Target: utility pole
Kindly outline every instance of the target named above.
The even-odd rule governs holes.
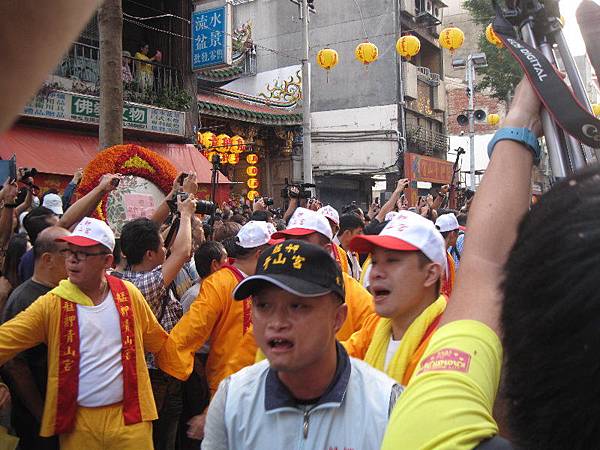
[[[472,191],[475,191],[475,136],[474,99],[474,66],[472,57],[469,54],[466,67],[468,88],[469,92],[469,108],[468,112],[469,126],[470,162],[470,187]]]
[[[396,95],[397,117],[398,158],[397,162],[398,166],[398,172],[402,173],[403,168],[401,165],[401,160],[400,155],[404,156],[406,149],[406,131],[405,112],[404,110],[405,102],[402,73],[402,58],[397,51],[395,53],[396,67]],[[395,8],[394,14],[396,43],[401,36],[402,31],[401,16],[401,0],[395,0],[394,4]]]
[[[311,135],[311,75],[309,55],[309,11],[308,0],[302,0],[301,7],[302,25],[302,42],[303,46],[302,67],[302,84],[303,106],[303,170],[305,183],[313,183],[312,162]]]

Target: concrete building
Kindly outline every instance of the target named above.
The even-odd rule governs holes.
[[[356,199],[365,207],[371,200],[371,190],[375,177],[397,178],[398,135],[394,5],[395,0],[315,0],[316,14],[311,14],[310,31],[310,58],[312,65],[312,140],[314,176],[320,198],[338,207]],[[408,151],[445,160],[448,144],[445,128],[446,93],[442,52],[437,41],[445,6],[440,0],[401,0],[402,29],[419,37],[422,51],[411,61],[401,63],[406,99],[406,119]],[[300,64],[302,43],[298,6],[292,0],[237,0],[234,18],[236,26],[248,21],[252,23],[258,74]],[[379,48],[379,59],[367,67],[356,60],[354,54],[356,46],[367,39]],[[317,52],[324,47],[334,48],[339,54],[339,64],[328,74],[314,63]],[[293,180],[301,181],[301,152],[294,152]],[[253,82],[248,77],[246,87]],[[246,89],[238,84],[237,89]]]

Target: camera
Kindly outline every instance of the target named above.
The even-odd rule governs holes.
[[[265,206],[271,206],[275,203],[274,202],[273,198],[267,197],[263,197],[264,202]]]
[[[289,184],[287,178],[285,181],[286,185],[281,192],[281,197],[284,199],[290,199],[294,198],[299,199],[308,199],[312,197],[312,192],[308,189],[315,188],[317,185],[309,183],[293,184]],[[298,193],[292,192],[290,189],[294,187],[298,189]]]
[[[202,200],[196,200],[196,206],[195,213],[198,214],[211,215],[215,213],[216,207],[215,203],[210,201]],[[178,199],[182,202],[186,200],[189,196],[189,194],[185,192],[178,192],[174,198],[167,201],[171,213],[176,214],[177,212],[177,207]]]
[[[37,169],[32,167],[33,168],[21,168],[21,177],[22,179],[26,179],[30,177],[34,177],[37,176],[38,172],[38,170]]]

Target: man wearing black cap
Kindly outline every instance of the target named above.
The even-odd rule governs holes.
[[[292,448],[302,441],[304,448],[335,448],[378,449],[392,408],[401,389],[392,379],[362,362],[349,357],[335,337],[346,316],[344,284],[340,268],[325,250],[303,241],[289,240],[265,250],[258,261],[256,274],[243,280],[234,291],[234,299],[242,300],[252,296],[252,309],[255,337],[267,360],[246,368],[223,380],[209,408],[202,449]]]

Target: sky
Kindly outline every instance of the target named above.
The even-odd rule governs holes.
[[[577,8],[581,2],[581,0],[561,0],[559,4],[561,9],[561,12],[565,19],[564,33],[570,47],[571,51],[574,56],[585,54],[585,45],[580,33],[576,18],[576,12]],[[600,0],[593,0],[597,3],[600,3]]]

